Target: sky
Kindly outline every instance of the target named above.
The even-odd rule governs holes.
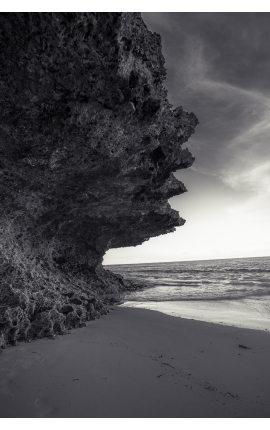
[[[270,52],[270,13],[233,13],[183,12],[165,13],[142,13],[147,28],[162,35],[162,48],[168,75],[164,84],[168,91],[168,99],[175,107],[182,106],[186,111],[195,113],[200,122],[195,133],[184,146],[188,147],[195,158],[193,166],[186,170],[177,171],[174,175],[184,183],[189,191],[168,201],[187,222],[173,233],[153,238],[139,246],[109,250],[105,255],[104,264],[125,264],[155,262],[200,260],[270,256]]]

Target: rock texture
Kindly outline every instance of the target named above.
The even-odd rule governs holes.
[[[121,277],[104,270],[101,264],[104,254],[109,248],[135,246],[152,237],[172,231],[185,222],[168,204],[168,198],[186,191],[185,186],[172,175],[175,170],[190,167],[194,159],[188,150],[181,147],[193,132],[198,121],[193,113],[185,113],[181,107],[173,109],[167,99],[167,93],[162,84],[166,74],[161,48],[161,36],[148,30],[139,13],[2,13],[0,17],[0,64],[1,68],[0,107],[0,264],[1,278],[0,301],[0,345],[4,347],[17,341],[64,333],[69,329],[107,312],[106,305],[112,294],[134,286]]]

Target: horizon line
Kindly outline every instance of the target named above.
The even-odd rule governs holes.
[[[136,265],[153,264],[157,264],[176,263],[185,263],[190,262],[209,261],[223,260],[240,259],[245,259],[264,258],[270,258],[270,255],[266,255],[266,256],[246,257],[241,257],[221,258],[210,259],[196,260],[184,260],[164,261],[160,261],[141,263],[120,263],[104,264],[101,265],[105,266],[109,266],[130,265]]]

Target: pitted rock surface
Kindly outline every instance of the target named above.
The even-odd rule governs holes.
[[[198,121],[194,113],[187,113],[180,107],[173,109],[167,98],[167,92],[163,85],[166,74],[159,35],[148,30],[139,13],[2,13],[0,17],[0,56],[1,72],[0,107],[1,118],[0,127],[0,237],[1,282],[0,299],[0,343],[2,347],[20,340],[25,340],[62,333],[108,311],[106,305],[119,292],[136,286],[121,277],[103,269],[101,263],[105,253],[109,248],[135,246],[153,237],[173,231],[185,222],[168,204],[168,198],[186,191],[185,185],[173,176],[174,171],[191,166],[194,160],[189,151],[181,146],[194,132]]]

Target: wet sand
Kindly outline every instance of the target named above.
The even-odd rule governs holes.
[[[84,328],[74,330],[69,335],[61,336],[56,340],[44,339],[6,349],[0,356],[0,417],[28,418],[35,417],[89,418],[106,417],[146,418],[231,417],[270,417],[270,334],[263,331],[239,328],[173,317],[151,310],[116,307],[110,314],[90,323]]]
[[[185,318],[186,319],[191,319],[242,328],[247,328],[257,330],[262,330],[270,332],[270,317],[269,312],[265,311],[262,314],[262,310],[257,308],[259,304],[257,299],[249,298],[242,300],[217,300],[207,301],[209,300],[165,301],[161,302],[155,301],[145,301],[141,302],[135,301],[125,301],[121,306],[125,307],[140,308],[158,311],[172,316]]]

